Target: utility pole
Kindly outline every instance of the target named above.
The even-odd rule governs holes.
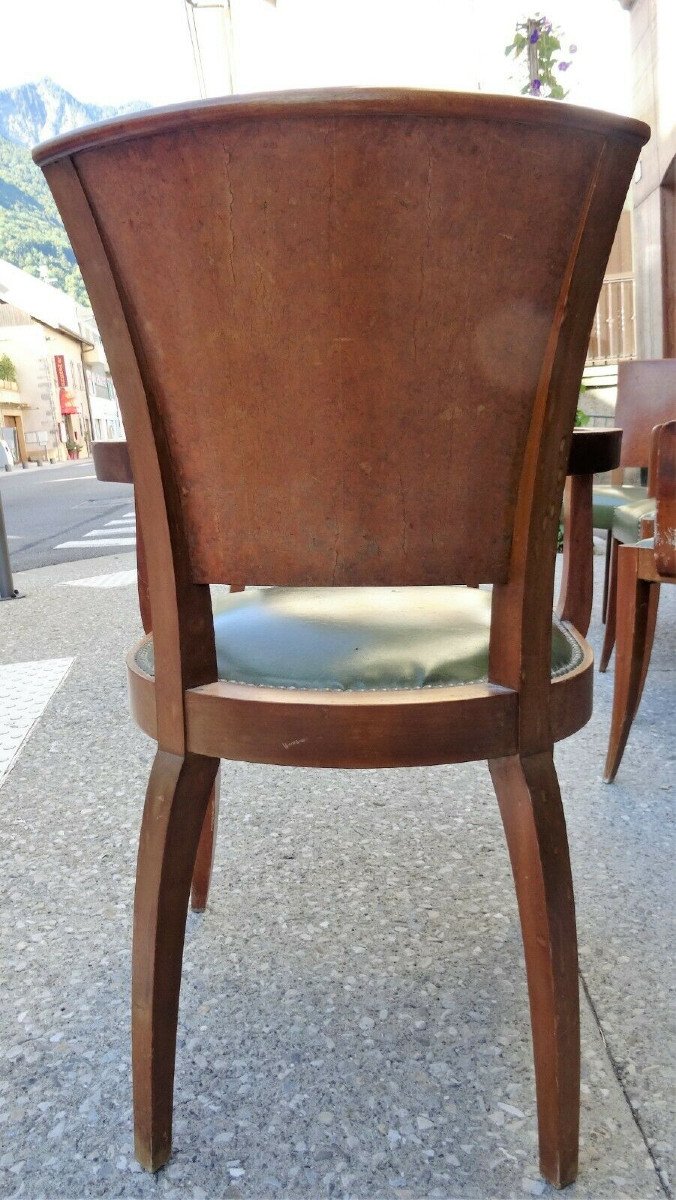
[[[9,558],[9,551],[5,526],[1,494],[0,497],[0,601],[9,600],[23,597],[14,586]]]
[[[198,10],[219,9],[222,13],[227,75],[227,89],[229,94],[234,94],[234,72],[233,68],[234,50],[233,22],[231,0],[226,0],[198,2],[198,0],[185,0],[196,68],[201,94],[206,98],[206,89],[202,59],[194,14]],[[190,27],[190,19],[188,9],[192,10],[192,27]]]

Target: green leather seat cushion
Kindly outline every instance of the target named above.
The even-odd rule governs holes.
[[[481,681],[487,679],[491,597],[489,592],[457,586],[447,587],[333,588],[254,588],[220,597],[214,602],[214,623],[219,680],[284,688],[335,690],[413,689]],[[564,675],[582,661],[581,647],[566,627],[553,617],[552,676]],[[137,663],[146,674],[154,675],[153,643],[151,638],[138,650]]]
[[[641,534],[640,527],[641,521],[645,516],[654,519],[656,507],[655,499],[647,497],[622,506],[615,509],[612,527],[613,536],[624,544],[636,544],[639,540]]]
[[[616,507],[641,499],[645,499],[647,494],[647,488],[639,486],[602,484],[593,486],[593,528],[611,530],[613,523],[613,517]]]

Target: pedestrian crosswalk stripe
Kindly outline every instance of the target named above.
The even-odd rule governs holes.
[[[126,517],[124,518],[114,519],[110,521],[106,522],[106,526],[116,526],[120,525],[129,526],[135,526],[135,517]]]
[[[94,529],[83,535],[86,538],[98,537],[113,538],[119,535],[123,535],[127,534],[134,535],[135,531],[130,528],[121,529],[117,528],[112,529],[104,528],[102,529]]]
[[[88,548],[94,546],[121,547],[124,546],[136,547],[136,537],[129,537],[129,538],[109,536],[104,538],[91,538],[91,540],[74,540],[58,544],[54,549],[69,548]]]
[[[82,579],[64,581],[62,586],[74,586],[96,588],[108,588],[129,586],[136,583],[137,579],[137,573],[136,569],[132,569],[97,575]]]

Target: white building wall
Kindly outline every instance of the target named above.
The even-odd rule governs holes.
[[[89,429],[88,408],[79,342],[59,332],[33,322],[23,325],[0,326],[0,353],[7,353],[15,365],[22,407],[21,414],[28,458],[54,460],[66,457],[66,421],[60,410],[59,389],[55,356],[63,357],[69,389],[73,391],[77,412],[71,418],[72,427],[84,444]]]

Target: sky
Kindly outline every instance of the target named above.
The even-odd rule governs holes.
[[[511,41],[517,19],[543,12],[563,29],[564,47],[573,42],[579,49],[565,78],[572,102],[630,114],[629,17],[617,0],[543,0],[529,8],[514,0],[277,0],[276,8],[264,0],[232,0],[234,40],[234,89],[239,92],[338,85],[435,87],[458,90],[519,91],[503,49]],[[155,105],[199,99],[200,93],[184,0],[0,0],[4,48],[0,60],[0,89],[49,76],[84,102],[117,105],[141,99]],[[207,95],[225,94],[229,89],[224,22],[219,9],[200,11],[195,18]]]

